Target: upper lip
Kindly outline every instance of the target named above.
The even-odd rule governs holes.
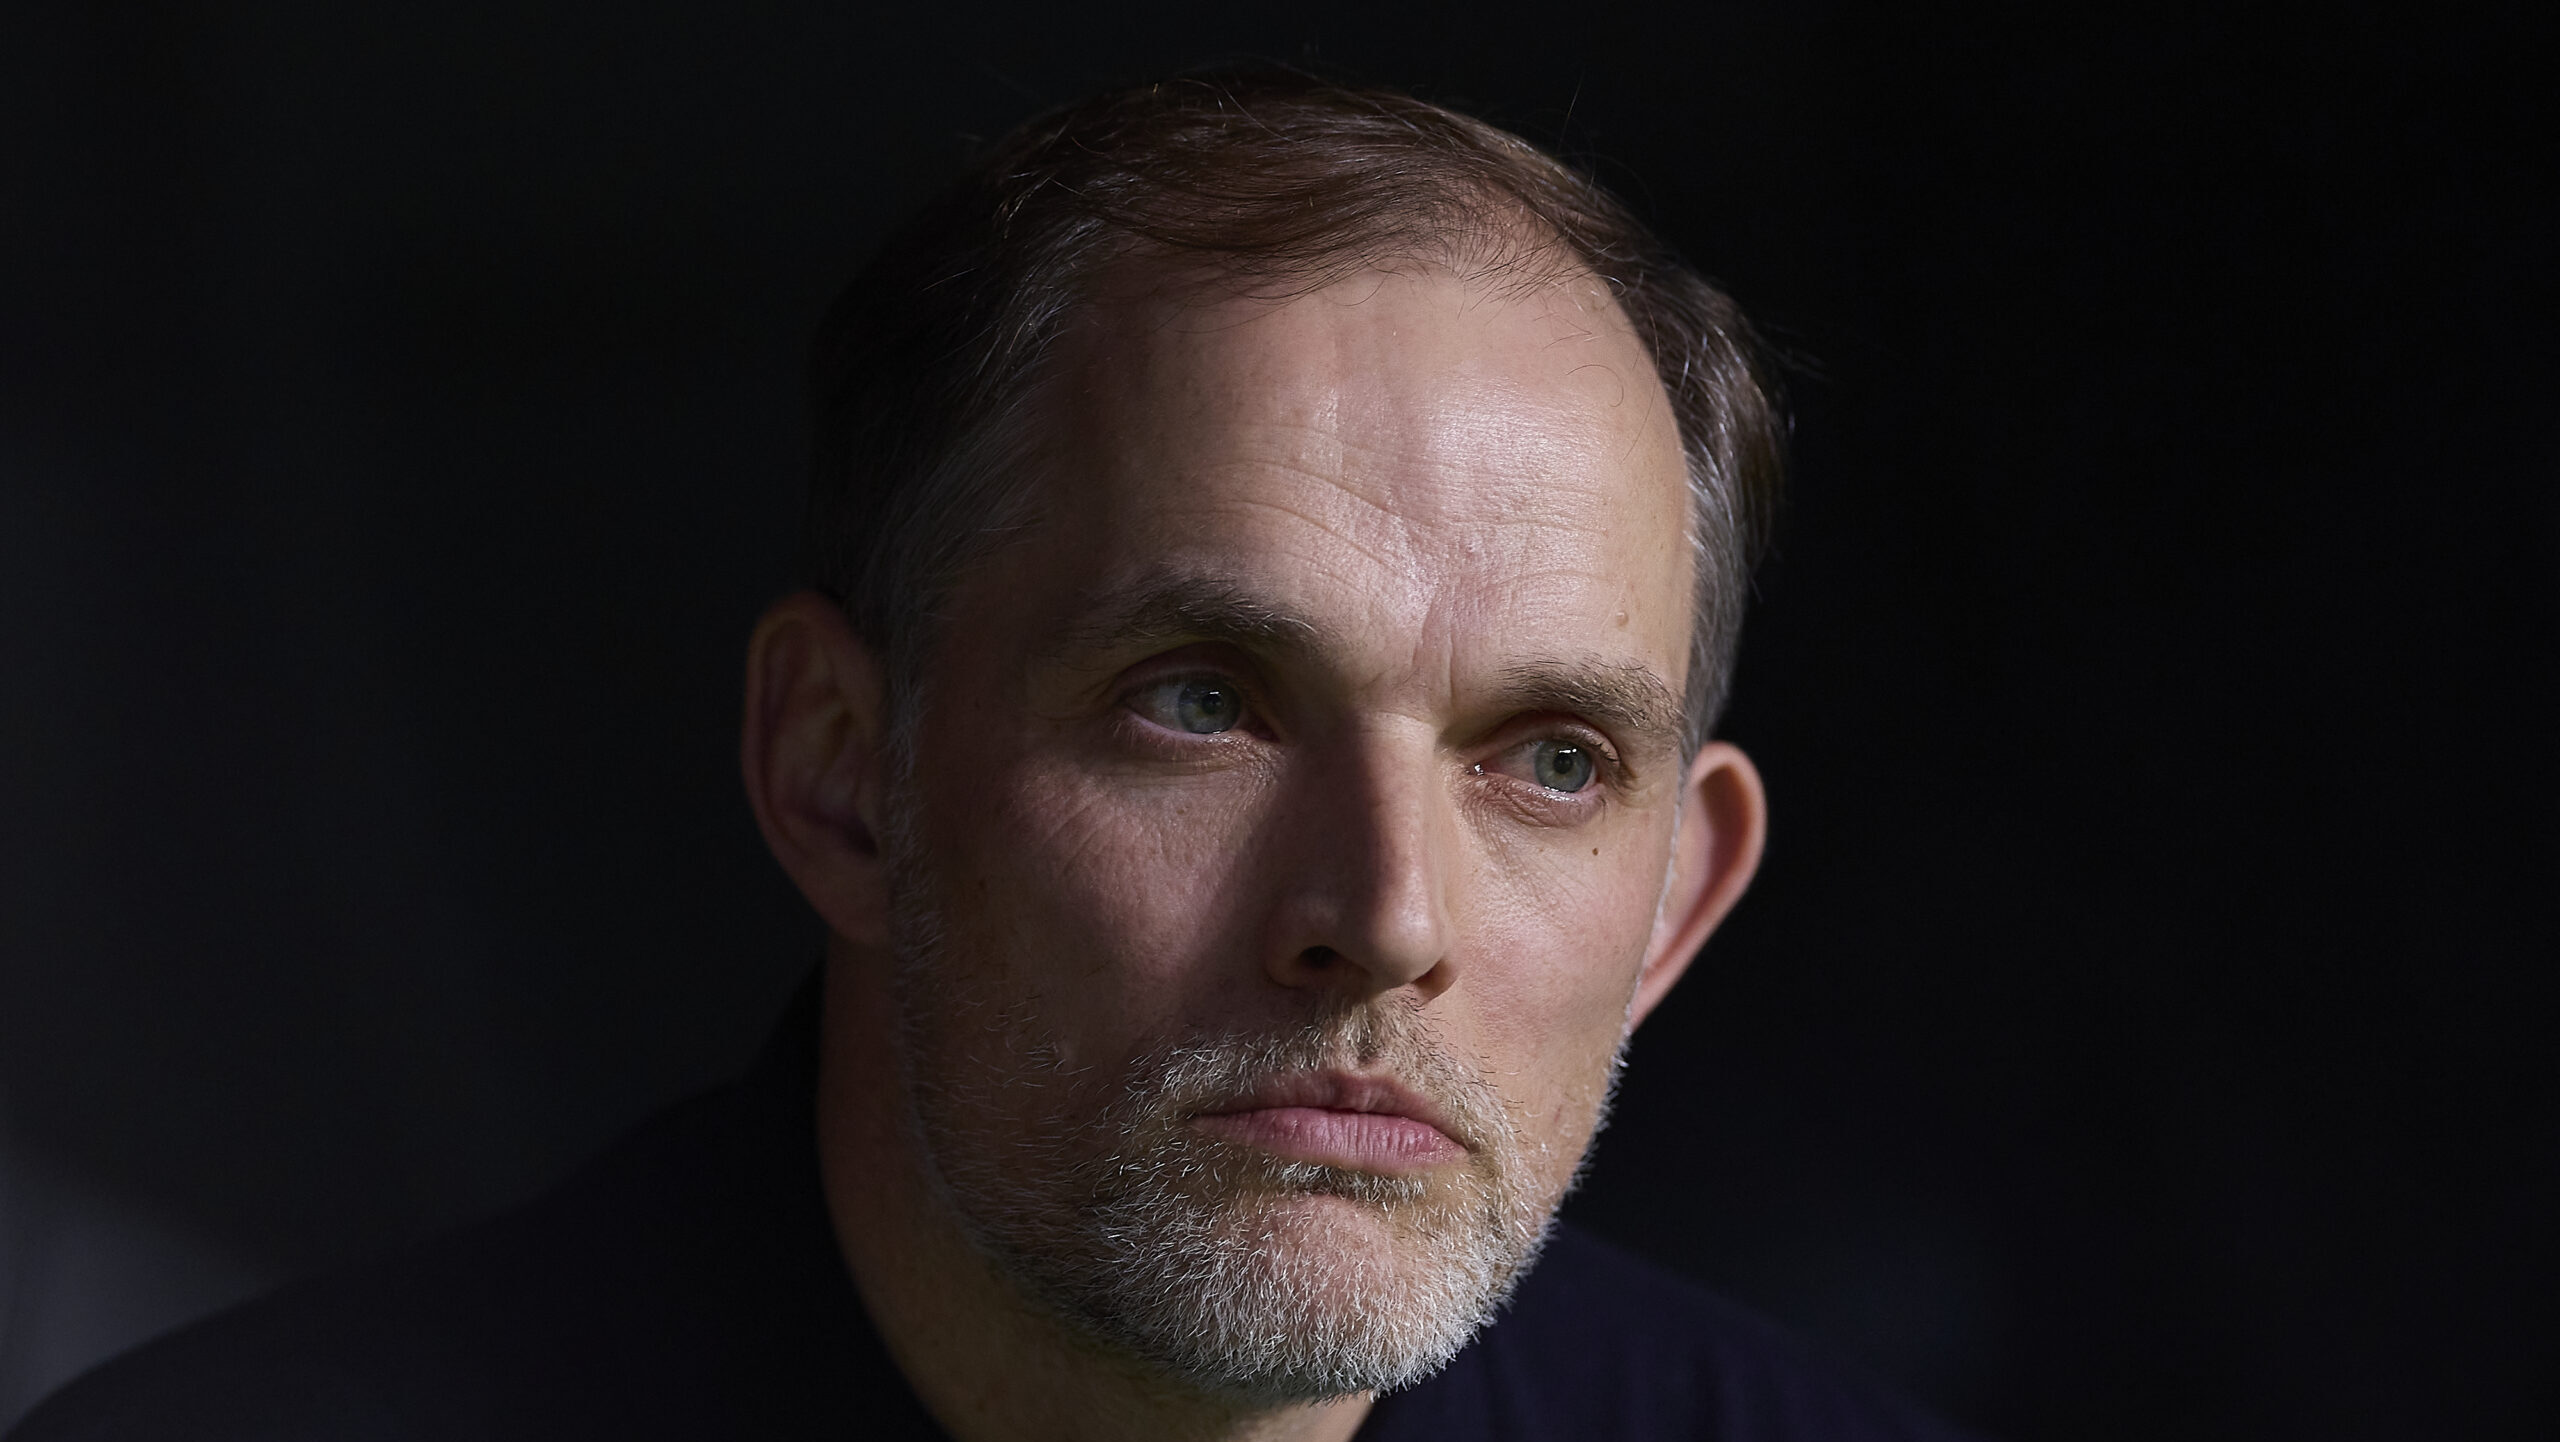
[[[1264,1082],[1238,1098],[1204,1108],[1201,1115],[1229,1114],[1270,1108],[1303,1107],[1355,1113],[1396,1115],[1423,1122],[1464,1145],[1466,1140],[1441,1109],[1424,1096],[1390,1076],[1374,1076],[1327,1070],[1294,1073]]]

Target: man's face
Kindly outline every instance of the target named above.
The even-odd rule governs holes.
[[[1433,272],[1367,275],[1291,301],[1131,302],[1087,314],[1045,396],[1036,522],[967,576],[951,603],[915,718],[900,869],[901,1012],[918,1113],[936,1172],[966,1226],[1029,1291],[1079,1324],[1214,1388],[1309,1395],[1410,1381],[1463,1343],[1538,1238],[1595,1131],[1662,901],[1683,771],[1679,735],[1693,570],[1678,433],[1647,356],[1601,289],[1581,280],[1510,294]]]

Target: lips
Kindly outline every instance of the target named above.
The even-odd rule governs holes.
[[[1240,1101],[1195,1115],[1192,1124],[1221,1139],[1256,1147],[1284,1158],[1385,1175],[1404,1175],[1457,1161],[1468,1153],[1441,1112],[1425,1098],[1391,1078],[1318,1071],[1294,1074],[1265,1084]]]

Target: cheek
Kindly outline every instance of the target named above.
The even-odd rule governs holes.
[[[1223,975],[1214,959],[1242,950],[1230,918],[1237,909],[1253,825],[1239,785],[1179,785],[1094,775],[1088,769],[1034,759],[927,802],[940,834],[930,840],[943,898],[946,957],[1016,996],[1034,998],[1058,1045],[1078,1059],[1100,1059],[1175,1026],[1187,1010],[1186,992]]]
[[[1624,1036],[1626,1014],[1651,936],[1669,856],[1668,839],[1647,834],[1548,847],[1529,857],[1491,850],[1477,872],[1471,965],[1461,974],[1460,989],[1473,992],[1474,1023],[1502,1086],[1534,1132],[1577,1156],[1601,1098],[1608,1060]]]

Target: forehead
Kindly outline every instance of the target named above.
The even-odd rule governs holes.
[[[1561,641],[1651,665],[1678,687],[1690,625],[1687,486],[1677,429],[1649,356],[1599,282],[1577,276],[1534,287],[1485,285],[1439,270],[1365,273],[1290,300],[1144,297],[1095,305],[1065,340],[1047,397],[1050,449],[1041,513],[1098,590],[1141,581],[1149,570],[1220,576],[1331,627],[1397,637],[1455,663],[1506,636]]]

